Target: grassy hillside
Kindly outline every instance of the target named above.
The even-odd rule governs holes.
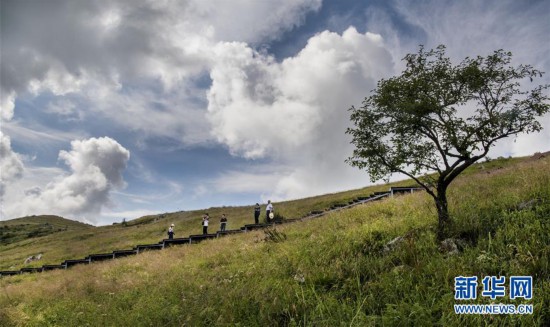
[[[147,216],[129,221],[124,225],[120,224],[83,229],[76,229],[70,228],[65,231],[42,237],[25,238],[18,242],[0,245],[0,270],[11,269],[19,269],[25,267],[37,267],[46,264],[58,264],[64,260],[84,258],[89,254],[96,253],[111,252],[118,249],[129,249],[139,244],[145,244],[156,243],[166,237],[167,228],[172,223],[176,224],[175,237],[186,237],[190,234],[202,234],[202,215],[208,211],[211,218],[210,231],[216,231],[219,227],[219,219],[224,212],[228,217],[228,229],[237,229],[244,225],[253,223],[253,205],[236,207],[212,208],[203,210],[185,211]],[[296,218],[304,216],[314,210],[325,210],[333,205],[346,203],[359,196],[367,196],[376,191],[388,191],[388,185],[378,185],[361,189],[332,194],[328,194],[304,199],[275,203],[275,212],[287,218]],[[44,254],[42,260],[23,265],[25,258],[38,253]],[[390,185],[404,185],[408,182],[398,182]],[[261,220],[265,219],[262,213]]]
[[[462,326],[547,326],[550,318],[550,157],[537,160],[498,160],[472,169],[452,185],[449,196],[451,212],[456,221],[453,231],[461,252],[453,256],[443,252],[435,238],[436,214],[431,199],[423,193],[398,197],[333,213],[319,219],[277,227],[276,233],[252,232],[107,262],[75,267],[68,270],[0,278],[0,326],[208,326],[217,325],[248,326]],[[534,276],[534,299],[510,301],[508,297],[496,299],[495,303],[534,304],[534,314],[521,316],[493,315],[454,315],[454,278],[460,275],[481,277],[489,275],[503,276],[522,275]],[[196,217],[179,212],[160,221],[125,228],[118,226],[103,229],[114,235],[124,235],[135,241],[138,228],[142,232],[141,239],[154,238],[167,223],[177,218],[180,225],[189,219],[189,230],[200,227]],[[97,244],[111,239],[94,230],[94,235],[81,241],[77,232],[73,232],[73,247],[79,247],[84,243]],[[331,197],[307,199],[310,204],[286,203],[288,212],[306,211]],[[404,240],[388,250],[385,245],[398,235]],[[491,303],[490,299],[480,297],[466,303]],[[234,208],[248,215],[250,208]]]
[[[23,240],[47,235],[60,232],[67,231],[81,230],[93,228],[93,226],[76,221],[63,218],[58,216],[48,215],[31,216],[14,219],[6,221],[0,221],[0,246],[5,245]]]

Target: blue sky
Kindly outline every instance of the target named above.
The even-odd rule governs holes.
[[[353,150],[344,131],[349,125],[348,107],[360,104],[379,79],[398,74],[403,68],[401,57],[416,50],[421,43],[430,48],[445,43],[449,55],[457,61],[467,56],[486,55],[497,49],[513,51],[515,63],[528,63],[550,72],[550,1],[324,1],[316,0],[228,1],[5,1],[1,1],[1,182],[2,220],[32,214],[55,214],[100,225],[153,213],[284,200],[361,187],[371,183],[368,175],[343,163]],[[489,156],[525,155],[550,149],[550,116],[540,119],[545,129],[540,133],[503,141],[495,147]],[[537,82],[549,83],[548,74]]]

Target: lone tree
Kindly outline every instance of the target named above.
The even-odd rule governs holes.
[[[549,111],[548,96],[545,91],[550,85],[540,85],[526,91],[519,82],[525,79],[532,80],[544,74],[529,65],[511,66],[512,53],[499,50],[486,57],[466,58],[455,67],[445,55],[445,47],[441,45],[427,52],[421,45],[418,53],[405,55],[406,68],[400,76],[380,80],[371,96],[365,99],[361,108],[350,108],[354,128],[348,128],[347,133],[352,136],[352,143],[355,147],[352,156],[345,161],[353,166],[367,170],[373,182],[382,178],[389,179],[392,173],[402,173],[413,179],[434,198],[438,215],[438,239],[442,240],[449,234],[451,222],[448,211],[447,190],[452,181],[468,167],[485,156],[496,141],[520,133],[538,132],[543,128],[536,119]]]

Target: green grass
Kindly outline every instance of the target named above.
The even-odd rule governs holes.
[[[42,215],[38,216],[30,216],[4,221],[0,221],[0,245],[6,245],[28,239],[47,235],[65,231],[82,230],[93,228],[93,226],[79,222],[52,215]]]
[[[436,215],[432,200],[424,193],[402,196],[329,214],[323,218],[280,226],[271,236],[262,231],[230,236],[193,245],[187,245],[67,270],[0,278],[0,325],[13,326],[214,326],[546,326],[550,318],[550,159],[540,160],[502,160],[484,168],[475,167],[452,185],[449,196],[451,213],[455,220],[453,235],[462,240],[460,254],[451,256],[441,252],[435,239]],[[483,276],[490,275],[531,275],[534,280],[534,298],[526,303],[534,304],[535,314],[522,316],[488,315],[455,315],[453,311],[454,299],[454,277],[461,275]],[[307,205],[292,201],[287,204],[295,212],[332,201],[329,195],[305,200]],[[131,227],[109,227],[111,233],[146,229],[155,222]],[[403,236],[405,240],[389,252],[383,246],[397,236]],[[518,204],[538,198],[531,206],[519,210]],[[523,303],[506,298],[494,301],[498,303]],[[473,303],[491,303],[486,298],[478,297]],[[82,243],[101,236],[99,232]]]
[[[58,264],[67,259],[79,259],[93,253],[111,252],[115,250],[130,249],[139,244],[145,244],[156,243],[165,238],[168,226],[174,222],[175,226],[175,237],[186,237],[193,234],[202,234],[202,218],[203,213],[209,213],[211,220],[209,230],[214,232],[219,229],[219,220],[222,214],[226,213],[228,220],[227,229],[238,229],[246,224],[254,223],[253,213],[254,205],[248,206],[208,208],[203,210],[185,211],[146,216],[120,224],[81,229],[72,228],[49,235],[23,238],[19,241],[0,245],[0,270],[17,270],[24,267],[37,267],[47,264]],[[312,197],[304,199],[275,203],[275,210],[277,214],[287,218],[297,218],[302,217],[314,210],[326,210],[334,204],[347,203],[359,196],[367,196],[376,191],[387,191],[390,185],[376,185],[360,189]],[[42,260],[25,265],[24,260],[29,256],[43,253]],[[26,224],[34,223],[34,218],[22,218],[5,222],[9,224],[16,221]],[[405,185],[410,182],[405,181],[389,184],[392,185]],[[36,223],[44,223],[43,218]],[[73,222],[87,227],[91,226]],[[263,211],[260,220],[264,219]]]

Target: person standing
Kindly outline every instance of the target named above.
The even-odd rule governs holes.
[[[173,224],[172,223],[168,230],[168,237],[169,239],[173,239],[174,231],[174,229],[175,225]]]
[[[209,216],[207,212],[203,217],[203,221],[202,223],[203,229],[203,233],[204,235],[208,234],[208,232]]]
[[[225,214],[222,214],[222,216],[220,220],[220,230],[221,232],[225,232],[226,230],[227,219]]]
[[[260,203],[256,203],[256,205],[254,209],[254,214],[255,224],[259,224],[259,219],[261,211],[261,208],[259,204]]]
[[[268,200],[268,203],[266,207],[266,223],[270,223],[271,222],[270,215],[274,210],[273,205],[272,205],[270,200]]]

